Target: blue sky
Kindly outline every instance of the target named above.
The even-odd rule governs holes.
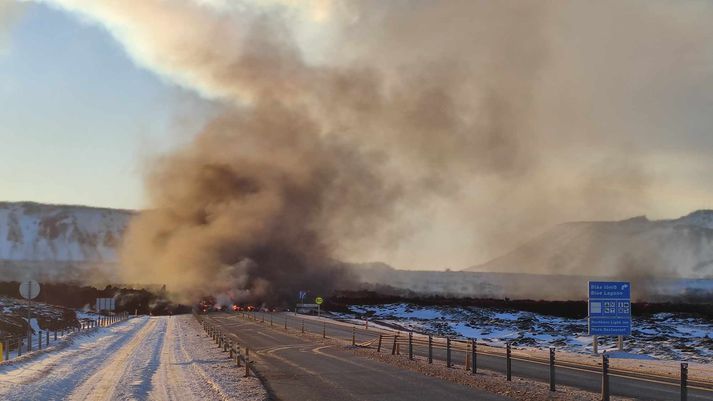
[[[139,208],[144,204],[142,196],[141,167],[150,156],[170,148],[190,136],[198,125],[180,120],[181,111],[190,108],[192,116],[200,116],[207,103],[134,64],[119,45],[103,28],[80,21],[73,15],[39,4],[28,4],[11,29],[8,48],[0,56],[0,158],[0,198],[4,200],[31,200],[40,202],[82,204],[127,208]]]

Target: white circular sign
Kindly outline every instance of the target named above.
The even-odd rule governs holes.
[[[40,290],[40,286],[38,282],[34,280],[25,280],[20,283],[19,290],[21,296],[26,299],[32,299],[36,298],[39,294]]]

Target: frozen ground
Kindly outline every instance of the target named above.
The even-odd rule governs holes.
[[[351,306],[352,317],[369,315],[374,322],[429,334],[475,338],[482,342],[500,346],[509,341],[516,346],[541,348],[555,346],[560,350],[585,354],[591,353],[592,338],[587,335],[587,319],[570,319],[517,311],[502,311],[473,307],[424,307],[406,304],[390,304],[374,306]],[[713,361],[713,322],[697,317],[661,313],[646,317],[633,317],[633,336],[625,338],[625,349],[629,352],[623,356],[629,358],[654,358],[709,363]],[[602,339],[600,350],[615,348],[615,338]]]
[[[266,400],[266,393],[257,378],[243,378],[238,368],[212,344],[193,317],[186,315],[171,317],[135,318],[126,322],[75,336],[66,346],[28,355],[0,364],[0,399],[9,401],[18,400],[237,400],[243,401]]]

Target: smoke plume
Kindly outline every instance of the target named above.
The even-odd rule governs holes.
[[[708,99],[713,80],[701,65],[711,66],[711,6],[702,3],[678,5],[661,1],[546,2],[536,1],[268,1],[264,2],[204,0],[48,0],[107,28],[139,64],[225,105],[223,114],[208,124],[187,147],[153,161],[145,182],[151,208],[131,225],[123,252],[126,280],[166,283],[171,291],[191,295],[229,291],[238,299],[284,298],[298,289],[325,291],[351,282],[338,260],[387,259],[405,267],[464,265],[496,255],[551,224],[569,220],[626,217],[651,206],[648,193],[655,180],[642,166],[659,157],[670,141],[672,125],[692,117],[684,102]],[[693,127],[687,133],[706,143]]]

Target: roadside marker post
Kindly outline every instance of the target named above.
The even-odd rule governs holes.
[[[555,384],[555,349],[556,348],[552,347],[549,350],[549,373],[550,389],[551,393],[556,391]]]
[[[446,358],[447,368],[450,368],[451,366],[451,340],[448,336],[446,339]]]
[[[408,347],[409,360],[413,360],[413,333],[411,332],[409,332],[409,337],[408,341],[409,341],[408,345],[409,349]]]
[[[381,348],[382,344],[382,334],[379,334],[379,338],[377,348],[377,353],[380,353]]]
[[[511,372],[511,345],[509,341],[507,344],[506,342],[506,380],[510,382],[512,377]]]
[[[284,324],[284,329],[287,330],[287,320],[285,317]]]
[[[304,318],[301,323],[301,333],[303,334],[305,333],[304,324]]]
[[[432,339],[432,335],[429,335],[428,338],[428,363],[431,364],[433,363],[433,346],[432,348],[433,343]]]
[[[352,330],[352,346],[355,346],[356,345],[355,338],[355,331],[356,329],[353,325]]]
[[[249,357],[249,348],[246,347],[245,350],[245,377],[249,377],[250,376],[250,372],[249,365],[250,364]]]
[[[323,322],[323,339],[327,338],[326,337],[326,322]],[[380,339],[381,341],[381,338]]]
[[[608,355],[604,354],[602,356],[602,384],[601,388],[602,394],[602,401],[610,401],[609,382],[609,378],[608,374],[609,366],[609,359]]]
[[[687,397],[688,391],[687,393],[688,370],[688,363],[681,363],[680,382],[680,400],[683,401],[687,401]]]
[[[471,363],[472,364],[471,368],[471,372],[474,376],[475,375],[477,371],[477,353],[476,348],[477,350],[477,344],[475,339],[471,339],[472,344],[472,348],[471,350],[472,354]]]

